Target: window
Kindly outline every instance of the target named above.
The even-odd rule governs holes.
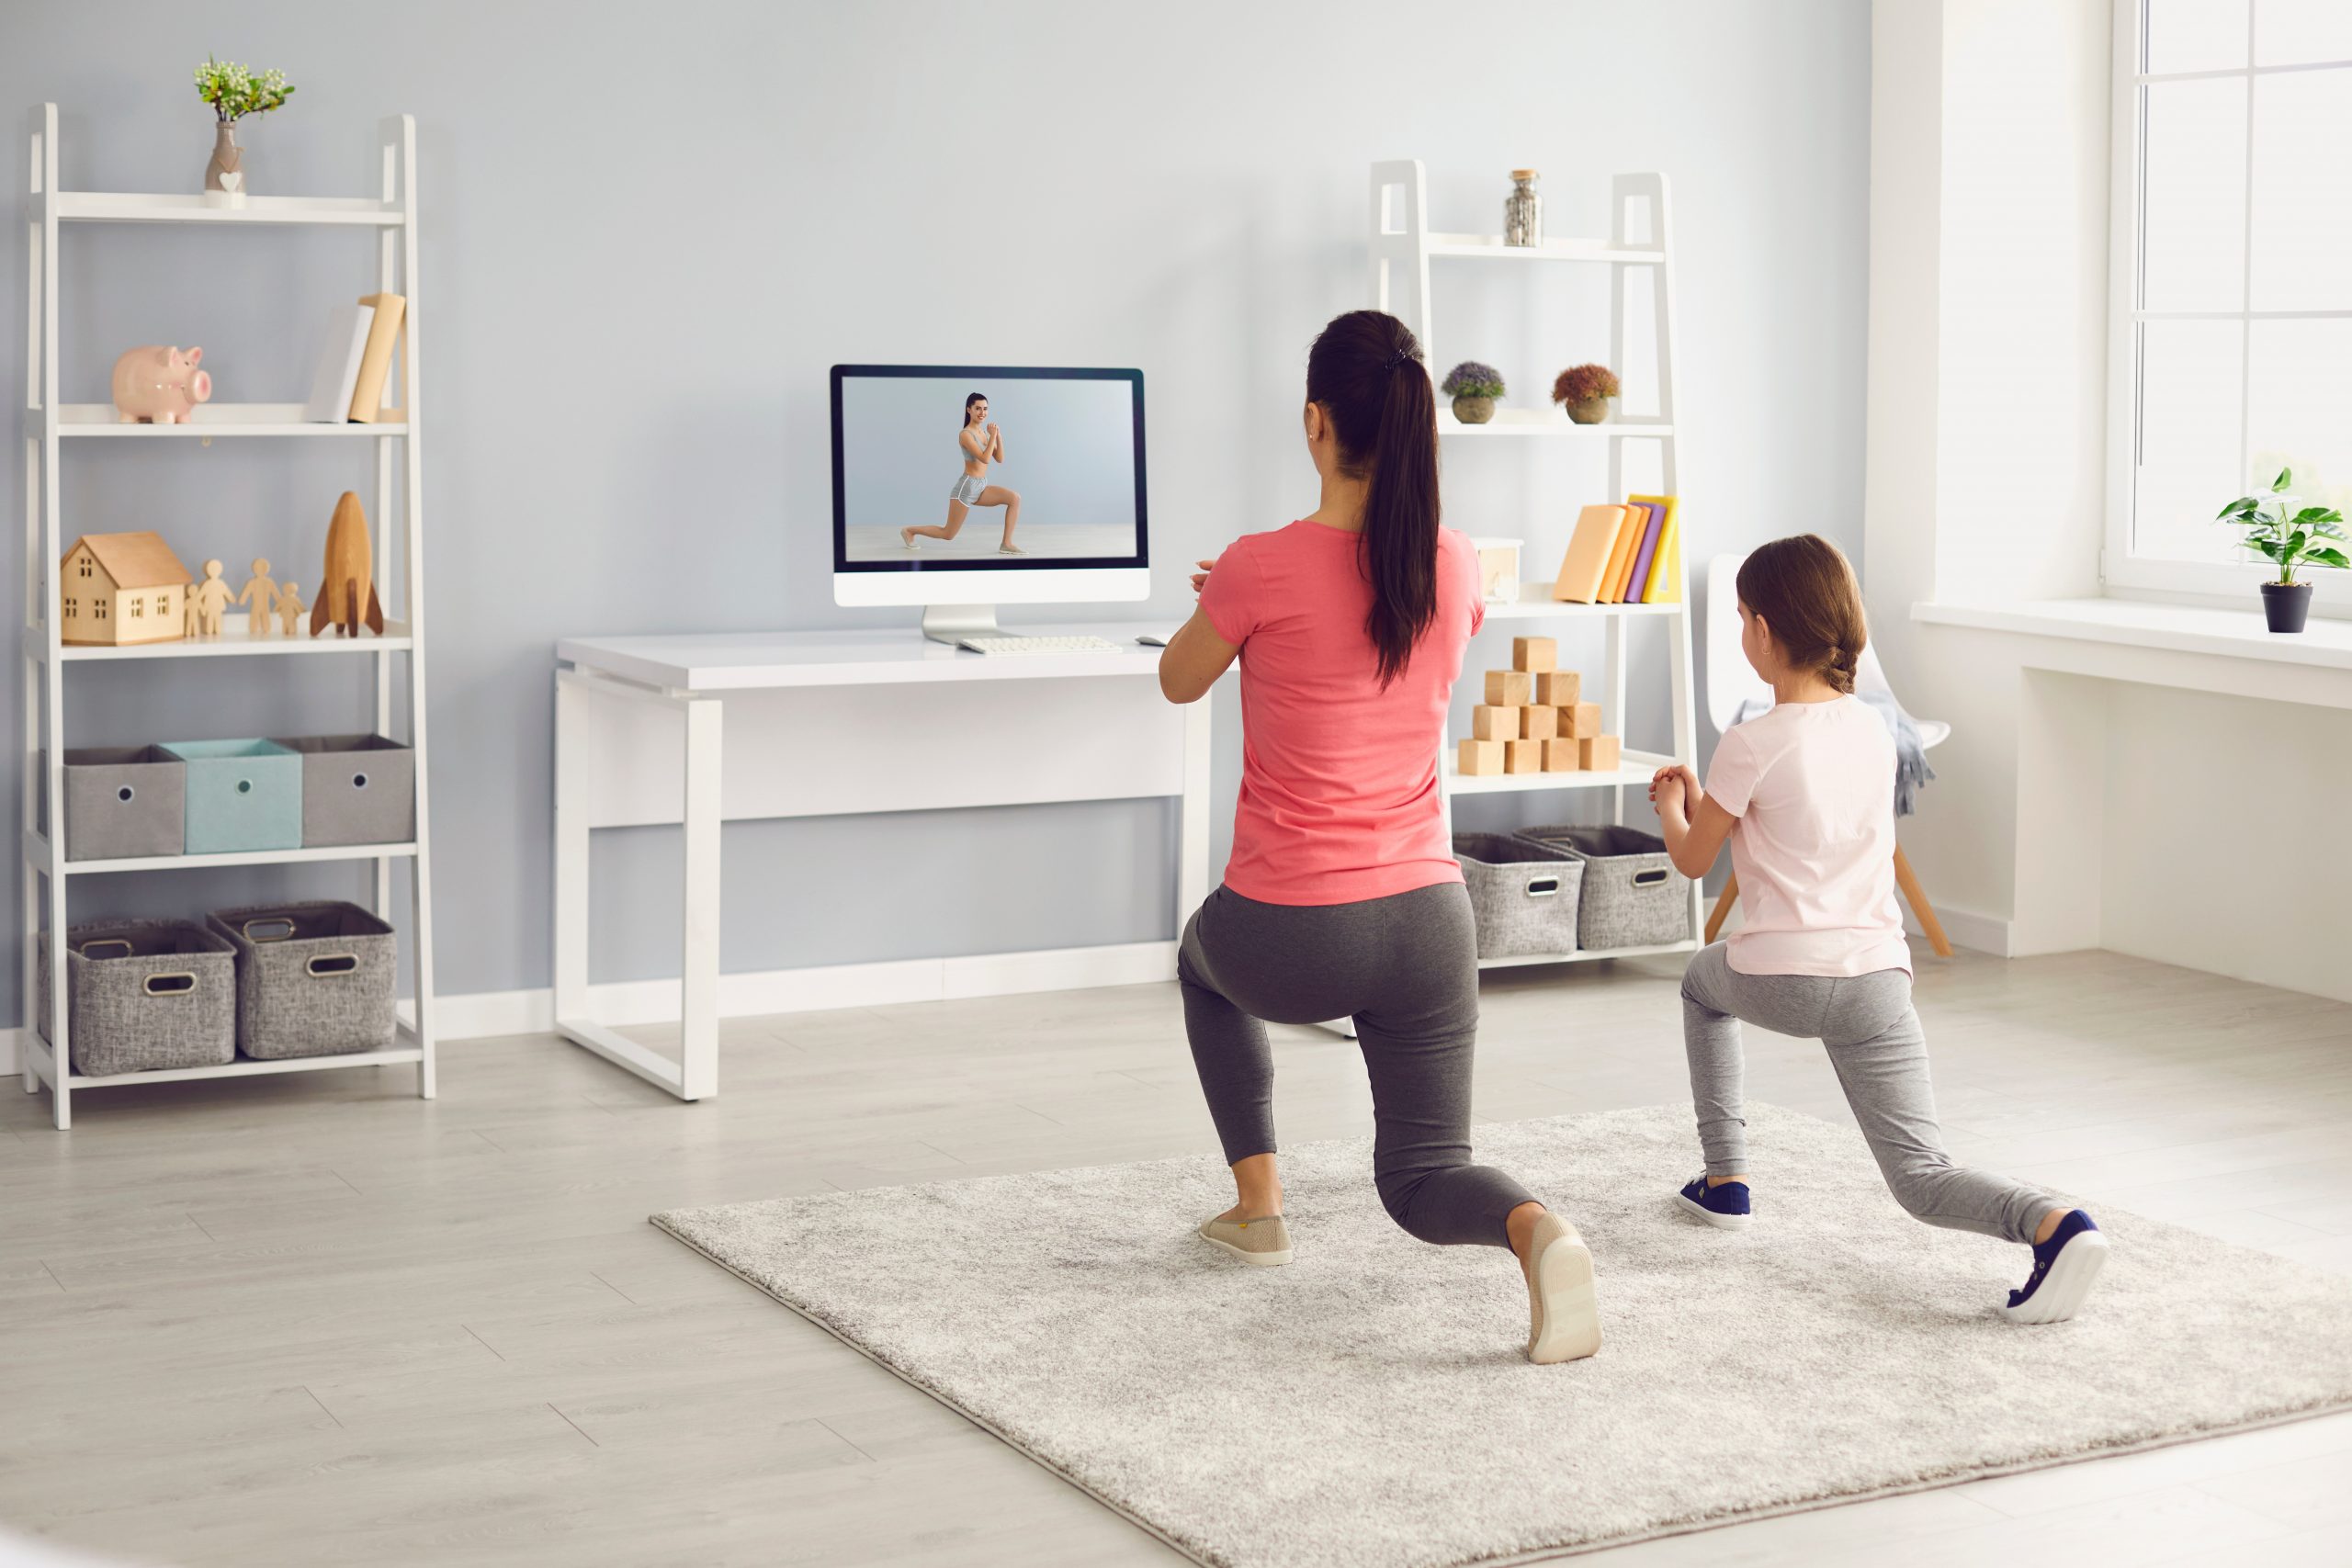
[[[63,611],[65,618],[70,619],[79,617],[78,602],[74,597],[67,596],[63,602]]]
[[[2267,567],[2213,518],[2227,500],[2267,487],[2282,467],[2293,470],[2290,492],[2305,503],[2352,508],[2352,5],[2344,0],[2116,0],[2109,491],[2106,579],[2115,586],[2237,594]],[[2311,568],[2322,601],[2352,612],[2352,575]]]
[[[134,597],[130,601],[129,615],[130,618],[145,618],[144,598]]]

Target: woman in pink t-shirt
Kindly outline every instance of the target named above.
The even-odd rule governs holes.
[[[1681,1210],[1718,1228],[1745,1228],[1750,1217],[1739,1023],[1744,1020],[1780,1033],[1822,1040],[1868,1144],[1898,1202],[1922,1222],[2026,1243],[2035,1251],[2031,1275],[1999,1311],[2014,1323],[2061,1322],[2078,1309],[2105,1259],[2108,1242],[2086,1213],[2024,1183],[1953,1164],[1937,1122],[1923,1032],[1911,999],[1910,959],[1894,897],[1894,745],[1880,716],[1851,695],[1867,630],[1852,570],[1832,543],[1810,535],[1773,541],[1747,556],[1736,577],[1744,655],[1775,693],[1775,706],[1723,735],[1703,792],[1686,765],[1660,769],[1650,792],[1677,869],[1702,878],[1728,840],[1742,902],[1742,929],[1693,958],[1682,985],[1687,1055],[1706,1169],[1676,1197]]]
[[[1471,907],[1447,836],[1435,767],[1451,693],[1482,613],[1476,554],[1464,535],[1440,526],[1434,397],[1417,342],[1395,317],[1367,310],[1337,317],[1317,339],[1308,359],[1303,426],[1322,488],[1318,510],[1284,528],[1240,537],[1196,580],[1201,605],[1162,655],[1161,687],[1172,702],[1198,701],[1238,656],[1246,747],[1232,850],[1224,882],[1186,924],[1178,969],[1193,1055],[1237,1188],[1238,1204],[1199,1227],[1203,1238],[1250,1264],[1291,1261],[1271,1111],[1272,1062],[1263,1023],[1354,1019],[1374,1095],[1376,1185],[1387,1211],[1407,1232],[1430,1243],[1510,1247],[1531,1292],[1530,1359],[1554,1363],[1592,1354],[1600,1343],[1589,1253],[1577,1235],[1502,1171],[1472,1163],[1469,1127],[1478,981]]]

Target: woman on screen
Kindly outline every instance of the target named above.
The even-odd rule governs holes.
[[[1019,555],[1026,553],[1012,544],[1013,533],[1019,520],[1021,495],[1010,488],[984,483],[988,464],[1005,462],[1001,431],[996,423],[988,421],[989,404],[984,393],[973,392],[966,400],[964,426],[957,440],[963,472],[951,490],[945,526],[919,525],[900,528],[903,547],[916,550],[918,536],[952,541],[961,530],[973,506],[1001,506],[1005,508],[1004,530],[998,553]]]
[[[1303,521],[1237,539],[1195,581],[1200,605],[1162,654],[1159,682],[1171,702],[1199,701],[1238,657],[1245,740],[1242,779],[1227,870],[1182,931],[1177,967],[1192,1055],[1237,1189],[1237,1204],[1199,1226],[1202,1239],[1248,1264],[1291,1261],[1272,1114],[1273,1061],[1264,1023],[1354,1019],[1374,1095],[1374,1179],[1386,1211],[1407,1233],[1430,1244],[1487,1246],[1514,1253],[1531,1295],[1530,1360],[1556,1363],[1592,1355],[1600,1344],[1590,1254],[1577,1233],[1503,1170],[1473,1162],[1470,1130],[1478,979],[1472,906],[1450,844],[1436,768],[1448,701],[1482,615],[1480,566],[1469,538],[1441,525],[1433,387],[1415,336],[1394,316],[1365,310],[1334,319],[1314,344],[1307,363],[1303,434],[1320,480],[1320,507]]]

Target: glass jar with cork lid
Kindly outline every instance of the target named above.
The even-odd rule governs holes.
[[[1505,245],[1525,247],[1542,244],[1542,198],[1536,187],[1540,175],[1535,169],[1517,169],[1510,172],[1514,187],[1506,201],[1503,237]]]

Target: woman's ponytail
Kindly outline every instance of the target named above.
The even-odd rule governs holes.
[[[1359,556],[1374,593],[1365,629],[1376,653],[1378,677],[1384,687],[1402,672],[1435,615],[1437,536],[1441,516],[1434,391],[1418,344],[1404,323],[1383,312],[1360,310],[1329,322],[1309,353],[1307,400],[1322,405],[1332,421],[1342,473],[1369,480]]]

